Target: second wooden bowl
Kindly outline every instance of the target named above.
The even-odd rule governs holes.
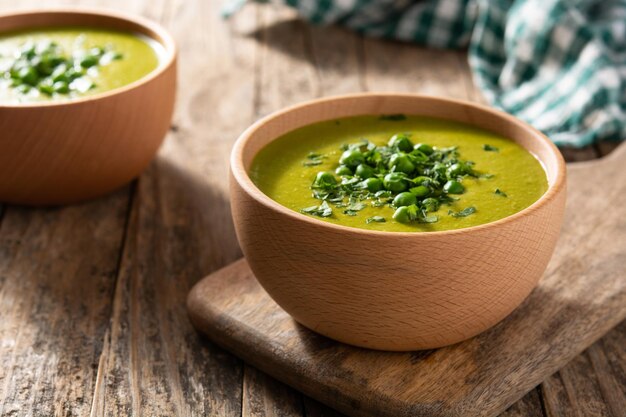
[[[58,204],[71,203],[100,195],[119,187],[138,175],[154,157],[170,125],[176,92],[176,47],[170,35],[158,25],[140,18],[105,11],[51,10],[0,15],[0,33],[40,27],[67,26],[83,26],[122,30],[146,35],[161,44],[163,51],[159,67],[138,81],[111,91],[88,97],[59,102],[47,102],[24,104],[0,104],[0,201],[24,204]]]
[[[274,300],[301,324],[328,337],[350,344],[377,349],[398,351],[433,348],[456,343],[484,331],[504,318],[526,298],[541,277],[553,252],[561,225],[565,202],[565,164],[557,148],[543,135],[528,125],[504,113],[466,102],[414,95],[386,94],[364,94],[323,99],[292,107],[261,120],[244,132],[236,143],[231,156],[231,200],[237,235],[247,261],[258,280]],[[314,219],[288,209],[270,199],[255,186],[247,174],[252,161],[260,149],[286,132],[319,121],[356,115],[397,113],[414,114],[453,120],[478,126],[514,140],[537,156],[544,165],[549,183],[548,191],[531,206],[509,217],[484,225],[452,231],[417,233],[379,232],[346,227]]]

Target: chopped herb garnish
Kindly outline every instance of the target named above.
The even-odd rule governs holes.
[[[88,50],[75,50],[70,57],[65,54],[60,45],[44,40],[37,42],[28,42],[21,46],[19,53],[8,65],[7,69],[0,71],[0,79],[10,80],[10,86],[23,94],[29,94],[32,90],[48,96],[57,95],[68,95],[72,93],[84,93],[96,86],[90,78],[94,69],[122,58],[122,54],[99,47],[95,47]]]
[[[430,215],[428,216],[424,216],[421,220],[422,222],[427,223],[435,223],[439,220],[438,216],[434,215]]]
[[[301,210],[302,214],[303,213],[320,217],[330,217],[332,214],[332,209],[325,200],[318,206],[312,206]]]
[[[349,210],[359,211],[367,207],[367,204],[360,202],[352,202],[348,207]]]
[[[381,120],[390,121],[400,121],[405,120],[407,119],[406,115],[402,114],[391,114],[387,115],[382,115],[378,118]]]
[[[475,171],[473,161],[462,160],[456,147],[440,148],[421,143],[414,145],[409,133],[399,133],[392,136],[386,145],[378,146],[364,139],[355,143],[341,145],[342,152],[334,172],[322,171],[317,173],[311,186],[312,196],[323,202],[318,206],[314,206],[303,209],[302,213],[322,217],[332,216],[332,205],[348,216],[355,216],[368,205],[374,207],[388,207],[394,210],[392,218],[399,223],[436,223],[440,218],[433,213],[438,211],[442,205],[448,205],[458,200],[454,195],[460,195],[465,192],[464,179],[468,177],[478,178],[487,175]],[[306,164],[316,164],[326,157],[312,151],[307,156]],[[474,207],[469,207],[457,213],[449,212],[453,217],[465,217],[477,211]],[[386,221],[382,215],[366,218],[366,223]],[[405,115],[388,115],[383,117],[396,117]]]
[[[472,206],[470,206],[458,212],[455,212],[451,210],[447,211],[449,212],[447,213],[453,217],[458,218],[466,217],[476,212],[476,208]]]
[[[324,159],[327,158],[323,155],[318,153],[312,152],[310,152],[307,156],[307,160],[303,162],[303,166],[309,166],[307,167],[316,166],[322,164]]]
[[[488,151],[495,152],[499,152],[499,148],[496,147],[488,144],[484,144],[483,146],[483,150]]]
[[[383,223],[387,221],[386,220],[384,217],[380,216],[374,216],[366,219],[366,224],[369,224],[375,222],[379,223]]]
[[[311,160],[303,162],[303,166],[307,166],[309,167],[316,166],[322,164],[322,161],[320,160]]]
[[[344,214],[351,216],[356,216],[357,212],[367,207],[367,204],[360,202],[352,202],[348,205],[343,207],[346,207],[346,210],[343,211]]]
[[[508,195],[504,192],[497,188],[496,189],[494,193],[497,195],[504,197],[508,197]]]

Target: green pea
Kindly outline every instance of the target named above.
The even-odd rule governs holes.
[[[427,144],[421,143],[419,143],[414,146],[414,149],[419,151],[425,154],[426,155],[431,155],[434,151],[433,147]]]
[[[363,183],[369,192],[374,193],[379,191],[383,189],[384,184],[383,183],[379,178],[371,177],[367,179],[363,182]]]
[[[56,67],[52,74],[51,73],[51,78],[53,82],[62,81],[66,81],[68,80],[66,75],[67,67],[65,64]]]
[[[24,67],[20,69],[18,75],[22,82],[27,84],[33,86],[37,85],[38,81],[38,75],[36,71],[33,67],[27,66],[29,67]]]
[[[429,212],[434,212],[438,210],[439,208],[439,202],[437,199],[433,198],[427,198],[422,201],[422,203],[425,209]]]
[[[28,93],[31,89],[31,86],[30,86],[26,84],[21,84],[16,87],[17,91],[23,94],[24,94]]]
[[[36,69],[37,65],[38,65],[41,63],[42,57],[40,56],[34,56],[31,60],[30,58],[29,64]]]
[[[42,75],[47,76],[52,74],[54,70],[54,66],[48,56],[44,56],[39,59],[39,61],[35,66],[36,69],[38,73]]]
[[[43,93],[47,95],[52,95],[54,91],[54,89],[52,85],[48,82],[43,82],[38,85],[38,90],[42,93]]]
[[[398,208],[397,208],[393,215],[393,219],[400,223],[410,223],[411,221],[408,206],[402,206]]]
[[[323,171],[318,173],[313,184],[319,187],[323,187],[332,186],[337,184],[337,181],[333,174],[329,172],[325,172]]]
[[[402,192],[395,197],[393,201],[393,205],[396,207],[399,207],[412,205],[417,203],[417,199],[415,195],[410,192]]]
[[[348,167],[344,165],[340,165],[335,171],[336,174],[342,176],[348,176],[353,175],[353,174],[352,170]]]
[[[392,155],[387,166],[391,169],[395,167],[395,172],[401,172],[407,174],[411,174],[415,170],[415,166],[406,154],[402,152],[397,153]]]
[[[407,182],[404,176],[398,173],[394,172],[386,175],[384,178],[383,182],[386,189],[393,192],[398,193],[402,192],[406,190],[408,186]]]
[[[21,50],[21,54],[25,56],[30,59],[31,58],[33,58],[36,54],[35,44],[29,43],[25,45],[24,45],[22,49]]]
[[[94,66],[98,64],[99,60],[100,59],[96,56],[91,55],[87,55],[80,60],[80,65],[84,68],[89,68]]]
[[[460,163],[456,163],[452,165],[447,169],[447,174],[449,178],[456,178],[463,175],[467,173],[467,166],[464,164]]]
[[[465,191],[465,187],[458,181],[454,180],[451,180],[446,182],[443,188],[444,192],[448,193],[449,194],[461,194]]]
[[[444,163],[436,162],[430,170],[431,175],[433,174],[437,174],[442,177],[446,175],[447,169]]]
[[[419,198],[422,198],[430,194],[431,190],[427,187],[423,185],[419,185],[421,186],[414,187],[410,189],[410,193],[414,195]]]
[[[55,92],[62,94],[66,94],[69,93],[69,87],[67,82],[63,81],[57,81],[52,86]]]
[[[45,58],[51,66],[55,68],[61,64],[62,64],[66,61],[63,57],[56,55],[47,55]]]
[[[14,79],[14,80],[18,80],[20,79],[19,74],[21,67],[18,66],[16,62],[10,69],[9,72],[10,77]]]
[[[363,179],[366,179],[374,176],[375,173],[373,168],[368,165],[364,164],[360,164],[356,169],[355,174],[356,172],[356,175]]]
[[[408,135],[403,133],[398,133],[400,134],[393,135],[388,142],[388,146],[397,148],[398,150],[406,152],[410,152],[413,148],[413,144],[410,140]]]
[[[64,75],[68,79],[66,80],[72,81],[83,76],[85,72],[83,69],[72,67],[67,70]]]
[[[341,156],[340,160],[340,164],[345,165],[353,169],[364,162],[365,158],[361,152],[357,150],[345,150]]]
[[[120,53],[111,51],[107,51],[101,55],[101,63],[109,63],[115,60],[119,60],[124,56]]]
[[[413,183],[420,185],[428,186],[432,183],[432,179],[430,177],[424,176],[418,176],[413,179]]]

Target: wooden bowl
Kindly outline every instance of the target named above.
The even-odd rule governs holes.
[[[99,94],[67,101],[0,105],[0,201],[24,204],[61,204],[74,202],[104,194],[126,183],[141,173],[153,158],[170,125],[176,92],[176,48],[172,38],[161,26],[141,18],[109,12],[78,9],[37,11],[0,15],[0,33],[14,30],[56,26],[88,26],[129,31],[144,34],[161,44],[164,50],[157,68],[139,80],[123,87]]]
[[[472,103],[417,95],[387,94],[360,94],[322,99],[295,106],[266,117],[247,129],[236,142],[231,157],[231,200],[236,232],[244,254],[257,279],[276,302],[296,320],[308,328],[338,341],[367,348],[400,351],[440,347],[467,339],[493,326],[514,310],[528,295],[541,277],[553,252],[562,222],[566,196],[566,177],[565,164],[557,148],[538,131],[510,115]],[[261,192],[247,174],[256,153],[274,139],[289,131],[315,122],[347,116],[398,113],[429,116],[457,121],[480,127],[512,139],[537,156],[545,168],[549,184],[547,192],[531,206],[511,216],[488,224],[452,231],[407,233],[372,231],[336,225],[303,215],[282,206]]]

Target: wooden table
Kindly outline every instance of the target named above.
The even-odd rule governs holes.
[[[338,28],[311,27],[296,18],[287,8],[271,6],[248,6],[230,22],[220,20],[220,1],[92,0],[79,5],[102,5],[145,15],[169,27],[180,44],[180,71],[177,110],[169,135],[155,162],[138,180],[112,194],[86,204],[41,210],[6,205],[0,217],[0,416],[141,416],[331,416],[339,414],[244,364],[235,357],[202,339],[189,324],[184,303],[189,288],[201,277],[241,257],[229,212],[226,177],[230,147],[240,132],[254,120],[284,106],[315,97],[348,92],[380,90],[429,93],[481,101],[472,83],[463,53],[428,50],[409,45],[365,39]],[[505,416],[625,416],[626,400],[626,322],[622,324],[505,412]],[[612,150],[610,143],[578,151],[564,150],[569,161],[596,158]],[[42,2],[0,0],[0,10],[42,6]],[[75,5],[80,2],[54,0],[45,5]]]

